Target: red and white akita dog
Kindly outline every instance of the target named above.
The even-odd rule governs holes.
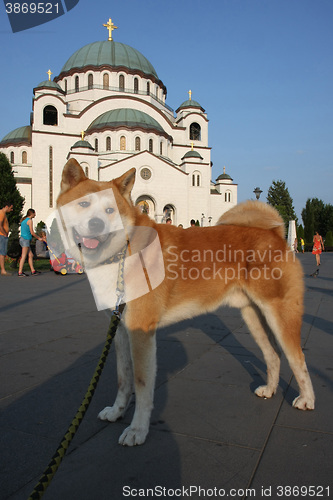
[[[286,244],[283,221],[274,209],[265,203],[251,201],[240,204],[225,213],[215,227],[199,227],[184,229],[164,224],[157,224],[132,204],[131,192],[135,179],[135,169],[130,170],[120,177],[109,182],[98,182],[87,178],[76,160],[70,159],[64,167],[60,194],[57,201],[58,210],[69,208],[65,214],[70,220],[74,257],[79,259],[82,254],[86,266],[97,273],[99,282],[108,280],[107,265],[98,276],[98,269],[123,248],[125,239],[130,239],[130,248],[138,241],[138,249],[144,249],[150,242],[149,231],[137,231],[146,227],[158,235],[161,259],[154,254],[141,260],[145,269],[155,259],[154,265],[162,279],[138,296],[129,297],[115,339],[117,357],[118,391],[114,404],[103,409],[99,414],[100,419],[114,422],[125,414],[134,388],[136,397],[135,412],[131,424],[120,436],[119,443],[128,446],[143,444],[147,436],[152,408],[156,368],[156,328],[214,310],[223,305],[238,307],[254,338],[262,350],[267,366],[267,384],[256,389],[255,394],[260,397],[270,398],[276,392],[279,380],[280,362],[279,343],[286,356],[299,386],[300,394],[293,402],[293,406],[301,410],[314,409],[314,393],[300,343],[304,289],[302,268]],[[94,194],[101,195],[101,201],[94,207]],[[135,283],[135,275],[130,272],[127,279]]]

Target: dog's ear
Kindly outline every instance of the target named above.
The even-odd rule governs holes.
[[[116,179],[115,178],[112,182],[117,186],[120,193],[129,203],[132,203],[131,196],[131,192],[135,181],[136,169],[132,168],[120,177]]]
[[[88,179],[87,178],[82,168],[79,164],[75,159],[71,158],[64,167],[62,175],[61,186],[61,194],[65,193],[67,190],[71,189],[84,180]]]

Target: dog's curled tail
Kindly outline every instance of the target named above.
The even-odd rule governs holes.
[[[275,230],[280,237],[284,239],[285,237],[285,226],[283,221],[276,209],[266,203],[250,200],[239,204],[229,210],[221,216],[216,225],[232,225],[250,227],[255,227],[265,229],[270,229]]]

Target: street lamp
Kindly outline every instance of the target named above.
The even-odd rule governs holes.
[[[260,196],[263,191],[258,187],[256,187],[253,192],[254,192],[255,195],[257,200],[259,200]]]

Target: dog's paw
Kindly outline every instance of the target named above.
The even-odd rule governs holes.
[[[262,385],[264,386],[259,386],[254,392],[258,397],[263,398],[270,398],[274,395],[276,391],[268,386],[266,385]]]
[[[148,433],[148,429],[139,429],[133,428],[130,426],[125,429],[125,430],[120,437],[118,443],[124,446],[134,446],[143,444],[145,441]]]
[[[296,398],[295,398],[292,404],[293,407],[302,410],[314,410],[315,406],[314,400],[311,398],[307,398],[299,396]]]
[[[117,420],[122,417],[123,413],[123,409],[122,411],[119,407],[111,406],[113,407],[106,407],[98,414],[98,418],[101,420],[106,420],[111,422],[115,422]]]

